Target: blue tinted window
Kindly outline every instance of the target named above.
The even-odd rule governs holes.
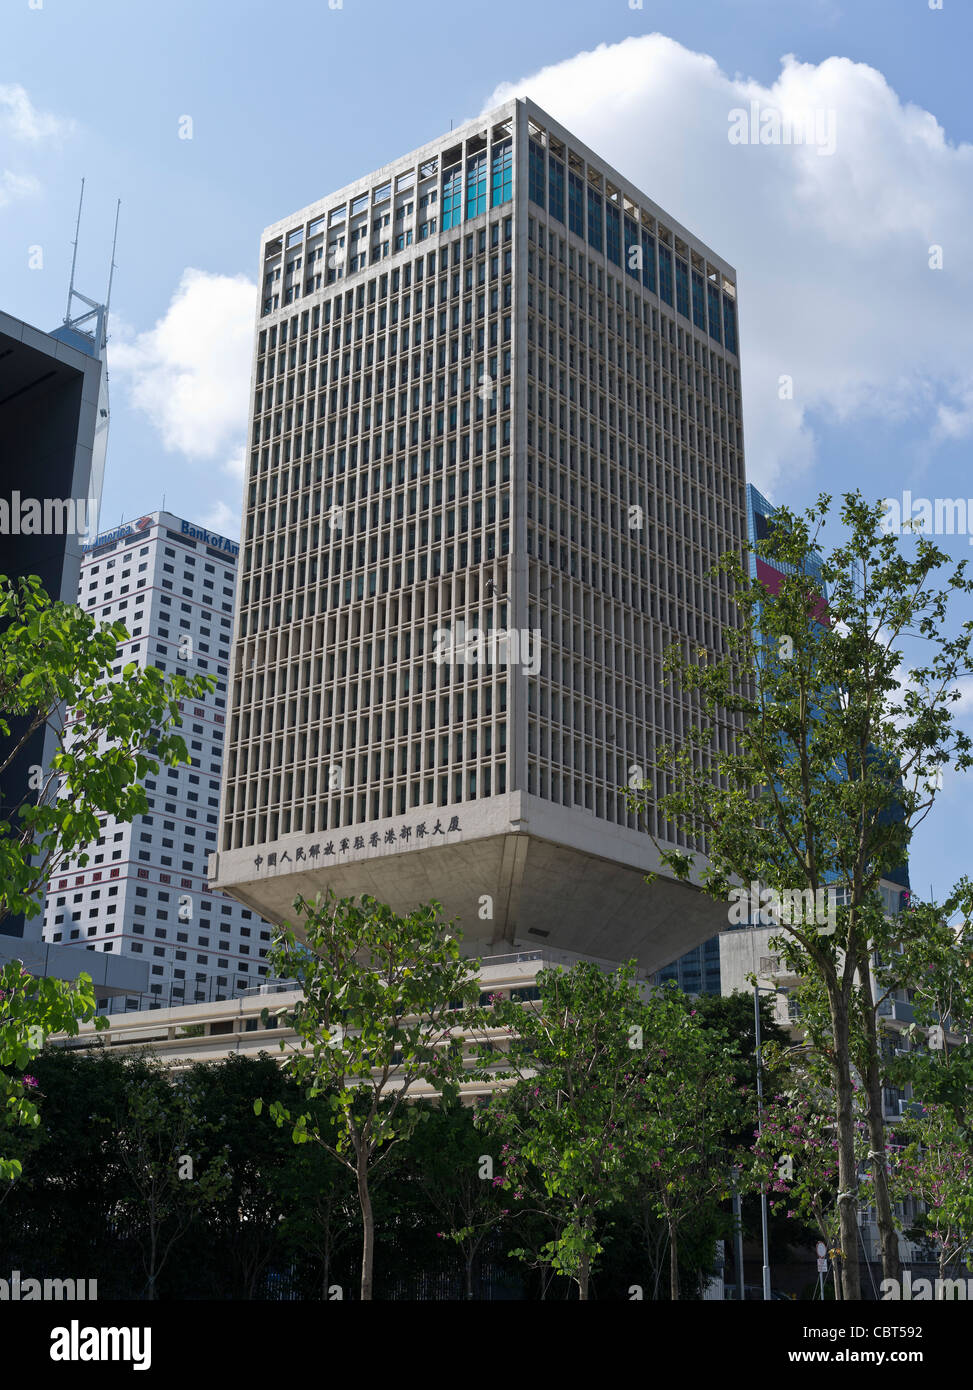
[[[658,248],[659,262],[659,294],[662,299],[671,306],[673,302],[673,277],[672,254],[669,248],[660,244]]]
[[[462,179],[461,166],[456,166],[444,172],[442,191],[442,220],[441,225],[443,230],[460,225],[462,218],[461,201]]]
[[[639,247],[638,230],[634,221],[626,216],[624,220],[624,256],[627,273],[637,280],[639,279],[638,257],[633,254],[633,247]]]
[[[677,312],[688,318],[689,314],[689,282],[688,265],[677,256],[675,263],[676,297]]]
[[[594,188],[589,188],[587,202],[587,227],[588,241],[592,248],[598,251],[603,251],[603,232],[602,199],[600,194]]]
[[[512,196],[512,141],[508,140],[492,147],[492,175],[491,206],[495,207],[510,200]]]
[[[724,294],[723,303],[724,338],[726,349],[734,353],[738,352],[737,343],[735,302]]]
[[[709,334],[717,341],[722,341],[722,337],[720,317],[721,308],[720,303],[720,292],[718,287],[711,283],[707,283],[708,299]]]
[[[548,160],[549,174],[549,212],[551,216],[564,223],[564,163],[550,156]]]
[[[467,161],[467,199],[466,218],[470,219],[486,211],[487,165],[485,151]]]
[[[693,321],[694,325],[705,329],[705,304],[704,283],[702,273],[695,270],[692,273],[692,289]]]
[[[608,204],[606,208],[606,250],[608,258],[617,265],[621,266],[621,231],[620,214],[618,209]]]
[[[544,150],[533,140],[529,140],[529,199],[543,209],[545,206],[545,170],[544,163],[545,159]]]
[[[583,238],[585,234],[584,221],[584,187],[582,178],[569,170],[569,230]]]
[[[656,261],[655,238],[643,234],[641,239],[642,245],[642,282],[644,287],[652,293],[656,292]]]

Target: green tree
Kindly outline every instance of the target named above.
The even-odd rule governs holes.
[[[119,1204],[119,1215],[128,1219],[141,1253],[145,1279],[145,1298],[157,1299],[159,1278],[176,1243],[183,1237],[193,1219],[224,1192],[229,1184],[223,1150],[205,1159],[202,1150],[203,1136],[215,1126],[203,1118],[201,1097],[193,1081],[172,1076],[168,1069],[153,1057],[137,1056],[127,1060],[127,1084],[123,1102],[113,1114],[100,1118],[113,1146],[127,1189]]]
[[[162,1195],[184,1205],[178,1217],[190,1219],[157,1269],[157,1298],[258,1298],[270,1296],[269,1275],[294,1271],[308,1297],[320,1296],[316,1269],[309,1280],[298,1229],[314,1219],[314,1206],[341,1183],[342,1206],[331,1235],[336,1248],[354,1241],[358,1232],[357,1203],[348,1175],[325,1153],[309,1146],[295,1147],[289,1135],[253,1115],[253,1100],[258,1094],[294,1098],[300,1093],[281,1072],[274,1057],[235,1057],[161,1077],[163,1106],[168,1114],[174,1093],[181,1092],[192,1105],[191,1142],[181,1150],[193,1158],[193,1177],[179,1177],[179,1188]],[[8,1198],[0,1203],[0,1266],[56,1276],[80,1271],[97,1280],[99,1298],[132,1299],[146,1292],[150,1212],[119,1151],[135,1144],[130,1118],[130,1091],[145,1082],[142,1060],[106,1046],[84,1051],[52,1045],[30,1064],[37,1077],[41,1124],[18,1133],[29,1137],[30,1146],[21,1179],[7,1185]],[[209,1165],[223,1161],[227,1182],[201,1200],[193,1185]],[[176,1211],[157,1222],[160,1251],[176,1232]],[[163,1187],[169,1188],[172,1169],[165,1164]]]
[[[695,1003],[673,987],[657,990],[643,1008],[643,1037],[638,1063],[640,1085],[636,1112],[639,1189],[655,1216],[665,1222],[669,1239],[670,1299],[680,1299],[679,1239],[682,1226],[707,1214],[715,1232],[719,1205],[730,1196],[730,1170],[734,1162],[732,1150],[728,1151],[727,1137],[741,1130],[746,1118],[754,1116],[753,1106],[734,1075],[739,1062],[737,1047],[718,1031],[701,1026]]]
[[[836,1298],[841,1299],[841,1271],[838,1196],[839,1189],[835,1105],[830,1069],[821,1056],[806,1049],[782,1049],[773,1045],[764,1053],[770,1085],[759,1132],[755,1136],[751,1147],[753,1159],[748,1175],[753,1191],[767,1191],[771,1213],[785,1213],[787,1222],[813,1230],[814,1236],[822,1240],[830,1253]],[[861,1089],[854,1089],[856,1153],[861,1164],[866,1160],[868,1147]]]
[[[727,1042],[735,1045],[729,1060],[732,1064],[735,1083],[744,1099],[742,1127],[726,1134],[724,1143],[727,1153],[740,1153],[749,1149],[753,1136],[757,1081],[756,1036],[753,993],[737,990],[729,995],[702,995],[692,998],[697,1020],[702,1028],[715,1031]],[[774,1007],[766,993],[759,994],[762,1048],[766,1079],[767,1057],[770,1051],[789,1049],[790,1034],[777,1023]],[[771,1211],[769,1225],[769,1245],[772,1262],[786,1258],[787,1247],[794,1243],[795,1230],[793,1221]],[[760,1208],[754,1193],[741,1189],[741,1225],[746,1239],[758,1236],[760,1227]],[[718,1234],[724,1236],[735,1268],[737,1253],[734,1239],[736,1225],[730,1211],[726,1208],[729,1219]],[[680,1267],[686,1262],[680,1255]]]
[[[932,1243],[938,1265],[940,1297],[943,1292],[943,1282],[951,1267],[968,1255],[973,1244],[973,1167],[968,1134],[949,1105],[931,1105],[904,1119],[900,1129],[900,1145],[893,1156],[893,1189],[900,1198],[910,1197],[922,1205],[911,1233]]]
[[[30,1064],[37,1083],[31,1095],[39,1098],[39,1125],[10,1134],[19,1138],[24,1161],[22,1177],[6,1186],[6,1198],[0,1205],[0,1265],[59,1276],[75,1270],[97,1279],[100,1298],[132,1298],[138,1271],[138,1252],[128,1238],[126,1223],[119,1223],[119,1204],[127,1193],[108,1126],[96,1122],[98,1117],[121,1112],[130,1075],[117,1049],[74,1050],[50,1044]],[[22,1138],[29,1138],[26,1154]]]
[[[497,1155],[484,1142],[484,1134],[476,1128],[473,1110],[454,1100],[444,1100],[440,1105],[430,1108],[425,1120],[417,1129],[407,1151],[409,1168],[439,1226],[437,1237],[457,1246],[463,1260],[465,1297],[472,1300],[478,1296],[478,1265],[483,1248],[509,1213],[492,1180]]]
[[[519,1201],[531,1190],[541,1210],[554,1221],[556,1234],[540,1251],[541,1259],[577,1285],[580,1300],[587,1300],[592,1270],[602,1250],[598,1215],[605,1204],[621,1197],[631,1180],[635,1136],[635,1101],[641,1084],[637,1064],[643,1024],[643,1006],[632,963],[610,974],[583,960],[567,971],[555,967],[537,973],[538,1002],[495,999],[493,1024],[506,1032],[508,1074],[517,1077],[512,1086],[500,1089],[477,1111],[477,1123],[501,1142],[501,1172],[495,1181]],[[531,1252],[513,1251],[524,1258]]]
[[[180,723],[179,702],[214,687],[210,677],[164,679],[158,670],[128,662],[117,681],[110,679],[120,644],[128,635],[122,623],[101,625],[76,606],[50,600],[36,576],[14,582],[0,575],[0,806],[0,922],[13,913],[38,914],[47,880],[75,855],[80,867],[88,863],[85,847],[99,837],[99,815],[110,814],[126,822],[149,809],[140,779],[159,769],[157,758],[171,764],[188,761],[185,744],[174,728]],[[28,983],[15,963],[0,974],[0,1095],[4,1125],[37,1123],[37,1112],[27,1093],[31,1082],[18,1079],[50,1031],[77,1032],[77,1023],[92,1018],[95,1006],[90,976],[83,974],[73,985],[50,979]],[[30,739],[45,726],[54,732],[57,747],[49,768],[31,768],[23,785],[10,787],[11,776],[23,772],[23,752]],[[20,1159],[0,1159],[0,1180],[20,1173]]]
[[[77,606],[50,600],[36,577],[23,578],[16,584],[0,575],[0,803],[9,809],[0,822],[0,921],[12,913],[38,914],[47,881],[68,858],[87,865],[86,847],[99,838],[99,814],[127,822],[149,810],[142,779],[158,770],[159,761],[172,765],[189,761],[184,741],[178,733],[181,700],[200,697],[215,686],[211,676],[165,678],[158,669],[127,662],[117,680],[111,679],[121,643],[130,636],[121,622],[98,624]],[[25,785],[11,789],[8,778],[29,739],[44,726],[54,732],[56,747],[49,769],[34,768]]]
[[[924,1104],[949,1106],[961,1130],[969,1134],[973,1120],[973,887],[963,878],[943,906],[912,899],[909,908],[898,919],[897,949],[889,955],[881,970],[888,989],[908,989],[914,1020],[906,1031],[914,1046],[907,1056],[894,1059],[889,1068],[893,1082],[901,1087],[911,1086],[914,1097]]]
[[[923,1205],[910,1232],[933,1243],[941,1277],[973,1244],[973,956],[973,885],[964,877],[942,906],[913,899],[898,921],[898,948],[886,961],[882,972],[890,988],[907,988],[915,1021],[905,1031],[912,1044],[906,1055],[895,1056],[889,1066],[890,1079],[901,1088],[910,1087],[915,1103],[898,1127],[899,1148],[894,1155],[894,1185],[899,1195],[910,1197]]]
[[[94,1017],[96,1004],[90,975],[81,974],[77,982],[67,983],[52,978],[30,976],[18,961],[13,961],[0,970],[0,1127],[37,1126],[41,1118],[32,1096],[38,1081],[26,1069],[41,1051],[49,1035],[58,1032],[77,1035],[80,1023]],[[5,1158],[0,1154],[0,1183],[18,1178],[23,1171],[20,1157]],[[98,1019],[95,1027],[107,1027],[107,1020]]]
[[[318,1097],[316,1126],[324,1134],[332,1133],[327,1147],[321,1144],[291,1145],[293,1158],[280,1177],[280,1191],[287,1207],[280,1233],[285,1247],[293,1256],[309,1263],[315,1272],[313,1285],[322,1301],[343,1296],[339,1270],[343,1268],[346,1252],[356,1242],[361,1245],[361,1214],[355,1178],[347,1166],[337,1163],[328,1151],[337,1141],[334,1115]]]
[[[298,1153],[288,1136],[254,1116],[253,1101],[257,1096],[293,1103],[300,1097],[295,1083],[282,1073],[275,1058],[263,1053],[256,1058],[232,1055],[217,1063],[196,1063],[185,1075],[185,1083],[201,1123],[196,1125],[196,1142],[204,1167],[211,1162],[221,1164],[226,1182],[199,1213],[198,1240],[218,1252],[222,1284],[230,1286],[231,1296],[250,1300],[261,1297],[267,1270],[284,1255],[282,1225],[290,1214],[295,1163]]]
[[[277,1012],[296,1033],[297,1045],[281,1040],[284,1070],[300,1085],[306,1101],[325,1096],[336,1120],[336,1136],[321,1127],[311,1109],[297,1114],[277,1100],[268,1109],[277,1125],[291,1124],[295,1143],[316,1141],[355,1175],[362,1220],[361,1299],[370,1301],[373,1292],[374,1220],[371,1182],[397,1144],[408,1137],[424,1112],[410,1104],[421,1081],[448,1095],[468,1076],[461,1029],[478,1021],[479,987],[475,963],[461,957],[457,939],[439,919],[440,906],[432,902],[402,917],[371,897],[336,900],[332,893],[311,903],[299,897],[293,906],[302,919],[300,944],[292,926],[282,929],[270,961],[277,976],[298,980],[303,995],[295,1007]]]
[[[819,979],[827,1000],[837,1124],[843,1292],[847,1300],[861,1297],[857,1246],[858,1184],[853,1107],[853,1032],[859,1030],[862,1081],[866,1091],[873,1183],[886,1277],[898,1275],[898,1240],[889,1194],[881,1099],[882,1066],[870,959],[875,950],[887,955],[893,933],[882,910],[878,883],[904,863],[912,829],[931,808],[940,769],[970,767],[971,742],[952,719],[958,678],[969,669],[973,620],[950,636],[951,602],[973,588],[960,562],[937,588],[934,581],[950,558],[922,536],[911,559],[896,536],[881,534],[882,505],[869,506],[858,493],[845,495],[840,514],[845,536],[819,564],[829,594],[827,621],[817,622],[817,535],[829,518],[831,499],[824,495],[804,516],[779,509],[770,537],[757,543],[757,554],[788,566],[776,594],[749,576],[738,555],[726,553],[717,568],[729,581],[741,621],[723,631],[725,653],[714,662],[706,652],[673,646],[665,667],[691,695],[707,722],[693,728],[681,749],[658,749],[653,782],[631,792],[631,803],[706,843],[698,880],[712,896],[727,901],[733,885],[757,883],[779,895],[810,894],[814,907],[784,924],[787,963],[800,975]],[[697,858],[657,841],[662,861],[679,879],[690,880]],[[733,747],[713,751],[711,723],[730,713],[737,726]],[[843,901],[826,925],[817,911],[830,889]]]

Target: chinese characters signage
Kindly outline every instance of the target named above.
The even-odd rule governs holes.
[[[399,844],[411,844],[433,840],[461,830],[459,817],[453,815],[445,826],[440,818],[430,827],[427,821],[401,825],[398,829],[390,828],[383,833],[357,834],[296,847],[292,855],[289,851],[267,853],[267,857],[257,854],[254,858],[254,865],[259,870],[265,866],[269,869],[301,863],[319,865],[322,861],[333,860],[339,855],[376,849]]]

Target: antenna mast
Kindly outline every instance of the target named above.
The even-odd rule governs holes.
[[[113,240],[107,289],[105,303],[105,318],[107,331],[107,321],[110,304],[114,269],[116,269],[115,256],[121,199],[117,199],[114,225]]]
[[[73,244],[73,252],[68,297],[64,322],[66,324],[70,323],[72,299],[74,294],[74,283],[82,207],[83,203],[85,180],[82,176],[76,227],[75,238]]]
[[[75,276],[81,215],[85,181],[83,178],[77,220],[67,305],[64,326],[90,339],[96,356],[104,359],[107,342],[107,318],[113,278],[120,206],[120,199],[116,205],[113,240],[106,299],[103,304],[86,296],[75,288]],[[72,314],[76,300],[86,307],[80,313]]]

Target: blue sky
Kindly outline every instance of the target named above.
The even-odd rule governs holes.
[[[797,506],[855,483],[868,495],[973,496],[973,267],[968,262],[973,203],[973,106],[968,99],[973,13],[969,0],[800,0],[558,0],[412,0],[274,0],[172,0],[152,5],[124,0],[5,0],[0,11],[0,308],[48,330],[64,316],[79,179],[88,179],[77,283],[90,296],[104,292],[115,198],[122,198],[110,351],[112,416],[102,524],[165,504],[176,513],[236,534],[258,244],[262,227],[469,118],[509,88],[528,93],[738,268],[748,474],[771,499]],[[947,779],[940,806],[918,834],[913,853],[913,886],[942,893],[968,865],[970,778]],[[778,107],[836,112],[836,152],[730,145],[727,113],[753,99]],[[966,534],[940,542],[959,558],[973,558]],[[973,726],[973,684],[961,704],[965,726]],[[942,270],[929,268],[933,246],[941,247]],[[192,120],[192,139],[178,138],[185,116]]]

